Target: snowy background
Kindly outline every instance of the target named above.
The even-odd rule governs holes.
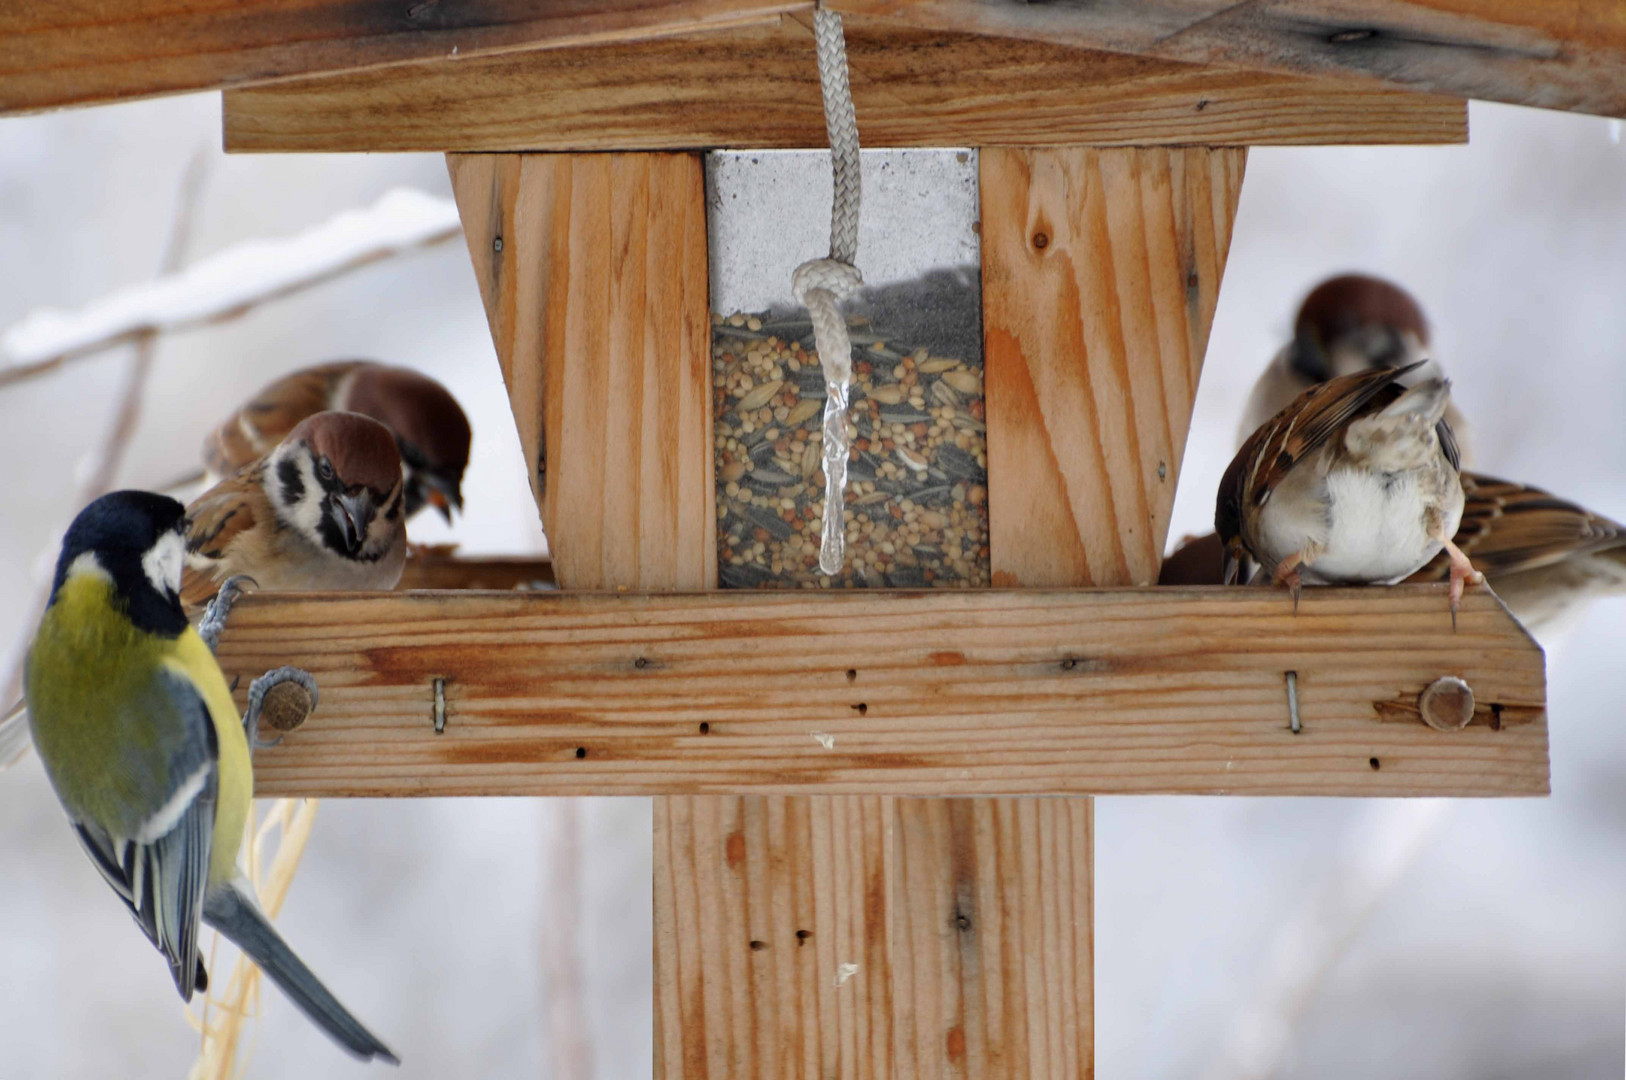
[[[1548,646],[1554,797],[1539,801],[1412,801],[1102,798],[1097,824],[1097,1060],[1102,1079],[1210,1077],[1588,1078],[1621,1076],[1626,1015],[1626,600],[1603,601]],[[1248,169],[1172,533],[1204,530],[1248,384],[1287,333],[1296,301],[1322,275],[1353,268],[1389,275],[1410,286],[1428,311],[1485,471],[1542,484],[1620,520],[1626,515],[1626,152],[1605,120],[1474,105],[1472,146],[1459,148],[1254,150]],[[403,1056],[403,1077],[573,1077],[544,1017],[585,1015],[593,1076],[616,1080],[650,1073],[649,807],[643,799],[578,803],[581,904],[559,904],[561,804],[527,800],[327,802],[280,924],[347,1003]],[[201,147],[209,158],[189,263],[248,239],[292,235],[402,185],[450,195],[439,156],[226,157],[218,153],[219,98],[195,97],[0,122],[0,332],[42,306],[73,308],[151,278],[160,264],[183,171]],[[241,320],[164,337],[122,483],[154,486],[190,470],[206,428],[265,380],[317,360],[364,355],[417,366],[448,384],[475,421],[466,515],[452,531],[421,519],[415,540],[457,539],[470,552],[525,552],[542,544],[466,250],[457,238],[256,309]],[[165,971],[74,843],[32,757],[0,779],[0,1077],[183,1076],[196,1049]],[[74,511],[75,471],[111,415],[129,348],[0,391],[0,456],[8,462],[0,524],[0,644],[20,635],[40,557]],[[357,1068],[270,991],[250,1077],[354,1077]],[[548,985],[541,957],[563,935],[580,949],[581,985]],[[553,921],[576,907],[579,927]]]

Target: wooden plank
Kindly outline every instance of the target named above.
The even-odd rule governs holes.
[[[708,288],[702,166],[693,154],[615,154],[611,155],[448,155],[452,182],[525,453],[559,582],[564,588],[710,588],[716,579],[711,423]]]
[[[577,0],[461,0],[389,4],[365,0],[78,0],[72,3],[15,3],[0,5],[0,114],[258,83],[288,77],[439,57],[462,57],[514,48],[561,47],[630,39],[729,24],[813,6],[804,0]]]
[[[918,26],[1117,51],[1135,55],[1288,74],[1354,76],[1397,87],[1608,116],[1626,116],[1626,6],[1612,0],[1589,3],[1523,3],[1500,0],[1190,0],[1066,0],[1038,5],[1018,0],[832,0],[829,6],[840,11],[897,18]]]
[[[597,150],[708,147],[821,147],[827,145],[811,30],[795,17],[778,22],[683,38],[428,63],[229,92],[224,101],[225,142],[230,151]],[[1055,46],[914,29],[853,17],[847,35],[852,87],[862,139],[867,146],[1189,144],[1450,143],[1466,141],[1466,110],[1463,101],[1335,81],[1231,71]]]
[[[219,653],[227,674],[243,681],[284,662],[311,670],[323,688],[318,713],[255,763],[262,794],[324,796],[728,793],[981,794],[1199,793],[1365,795],[1499,795],[1544,793],[1548,781],[1542,654],[1490,593],[1471,589],[1452,634],[1443,586],[1307,590],[1296,617],[1286,593],[1251,588],[1001,592],[610,595],[559,593],[403,593],[368,596],[256,594],[241,601]],[[1463,732],[1437,733],[1416,719],[1416,695],[1442,674],[1464,677],[1480,701],[1480,717]],[[1305,734],[1289,733],[1283,672],[1296,670]],[[431,723],[434,678],[445,679],[447,731],[436,735]]]
[[[407,561],[397,589],[401,591],[428,590],[498,590],[533,589],[554,586],[552,562],[544,556],[496,558],[460,557],[442,554],[430,549],[427,553],[416,549]]]
[[[991,568],[995,586],[1144,585],[1156,582],[1198,380],[1240,194],[1245,149],[986,149],[980,157],[986,383],[988,416]]]

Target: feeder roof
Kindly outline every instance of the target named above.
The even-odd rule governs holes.
[[[0,114],[192,91],[238,87],[409,64],[440,75],[481,54],[580,49],[806,19],[814,4],[781,0],[571,0],[540,5],[531,0],[206,0],[80,0],[74,3],[9,5],[0,12]],[[829,7],[899,28],[1027,42],[1039,56],[1056,47],[1129,55],[1168,65],[1195,65],[1273,77],[1422,91],[1618,117],[1626,115],[1626,2],[1546,4],[1514,0],[1267,0],[1245,5],[1222,0],[1122,0],[1034,5],[1008,0],[834,0]],[[652,69],[643,78],[652,92],[665,86]],[[1018,64],[1005,45],[1001,65]],[[952,88],[955,68],[941,74]]]

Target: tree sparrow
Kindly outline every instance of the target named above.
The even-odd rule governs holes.
[[[320,412],[302,421],[268,455],[221,481],[186,508],[186,571],[180,598],[191,607],[203,603],[230,577],[246,575],[268,590],[389,590],[400,580],[406,554],[403,471],[396,440],[383,424],[353,412]]]
[[[1310,387],[1337,377],[1377,368],[1412,367],[1412,374],[1403,380],[1405,386],[1444,376],[1431,351],[1429,325],[1419,303],[1399,285],[1367,275],[1347,274],[1326,279],[1305,297],[1294,320],[1294,338],[1277,353],[1256,381],[1245,409],[1237,438],[1238,444]],[[1466,428],[1454,405],[1448,404],[1445,417],[1466,459]]]
[[[1408,577],[1444,549],[1449,555],[1453,620],[1466,581],[1483,580],[1452,540],[1462,514],[1464,500],[1455,443],[1443,416],[1449,400],[1449,383],[1433,379],[1406,390],[1398,383],[1411,367],[1368,370],[1313,386],[1251,435],[1225,472],[1217,497],[1215,526],[1224,547],[1224,581],[1236,581],[1244,552],[1254,557],[1274,583],[1291,586],[1296,604],[1301,583],[1393,583]]]
[[[453,512],[461,509],[461,481],[469,459],[471,432],[468,420],[454,398],[440,383],[411,369],[353,360],[305,368],[266,386],[207,437],[202,455],[213,482],[261,459],[279,445],[298,424],[319,411],[356,412],[385,424],[395,435],[405,477],[405,512],[408,519],[429,503],[450,523]]]

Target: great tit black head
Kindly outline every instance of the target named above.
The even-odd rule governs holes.
[[[185,557],[184,506],[170,497],[142,491],[126,490],[104,495],[86,506],[72,522],[64,538],[52,588],[52,602],[71,573],[100,572],[112,580],[116,601],[138,628],[173,638],[189,625],[179,602],[180,579]]]

